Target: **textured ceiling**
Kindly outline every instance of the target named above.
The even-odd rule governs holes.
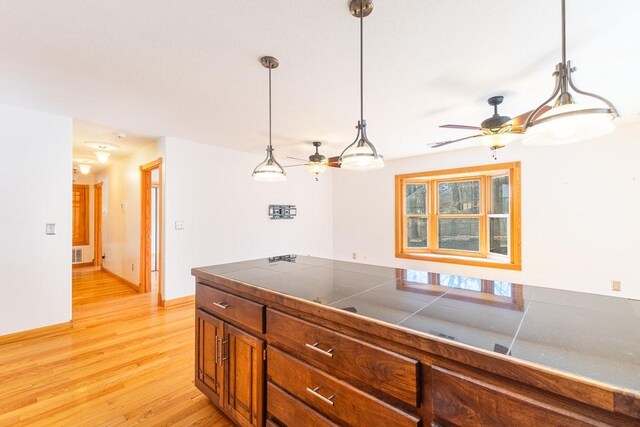
[[[189,0],[2,0],[0,18],[0,102],[68,116],[151,138],[168,135],[262,154],[267,142],[267,71],[258,64],[260,55],[276,55],[281,65],[273,74],[273,130],[277,156],[311,151],[310,140],[325,141],[324,153],[334,156],[354,138],[358,113],[358,21],[348,13],[346,0],[247,0],[225,1]],[[375,10],[365,21],[365,113],[370,138],[388,158],[428,153],[427,143],[469,135],[470,132],[438,129],[439,123],[477,124],[492,113],[484,101],[492,94],[506,95],[501,113],[513,116],[533,108],[550,94],[554,82],[550,75],[560,56],[560,0],[404,0],[375,0]],[[584,89],[609,97],[632,120],[640,114],[640,56],[637,52],[640,35],[640,0],[568,0],[569,57],[578,66],[577,81]]]

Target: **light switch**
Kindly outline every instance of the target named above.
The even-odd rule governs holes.
[[[46,226],[46,235],[56,235],[56,224],[54,223],[47,223]]]
[[[184,230],[184,222],[182,221],[175,221],[175,229],[178,230]]]

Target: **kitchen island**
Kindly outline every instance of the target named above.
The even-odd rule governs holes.
[[[640,425],[640,301],[572,292],[468,277],[377,266],[303,256],[289,255],[192,269],[196,282],[196,386],[239,425],[383,425],[392,426],[505,425]]]

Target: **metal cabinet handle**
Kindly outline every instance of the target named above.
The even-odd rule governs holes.
[[[224,352],[224,345],[229,343],[229,340],[223,340],[221,339],[220,341],[222,346],[221,355],[221,362],[225,361],[229,359],[229,350],[227,345],[227,355],[223,357],[222,355]]]
[[[305,343],[305,346],[318,352],[328,357],[332,358],[333,356],[333,349],[331,348],[327,350],[324,350],[318,347],[319,343],[320,342],[316,342],[313,344]]]
[[[335,404],[332,400],[335,396],[335,394],[331,395],[330,397],[326,397],[317,392],[317,390],[321,387],[316,387],[312,389],[308,387],[305,389],[310,393],[324,402],[332,406]]]
[[[213,302],[213,305],[219,308],[223,309],[227,309],[229,306],[229,304],[224,302]]]

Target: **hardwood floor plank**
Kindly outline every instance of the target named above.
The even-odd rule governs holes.
[[[113,276],[96,269],[78,269],[73,271],[73,327],[67,331],[48,334],[21,335],[20,341],[2,343],[0,349],[0,426],[42,425],[85,426],[173,425],[226,427],[234,425],[193,386],[194,356],[194,304],[185,304],[168,308],[156,307],[157,295],[137,293],[126,284]]]

